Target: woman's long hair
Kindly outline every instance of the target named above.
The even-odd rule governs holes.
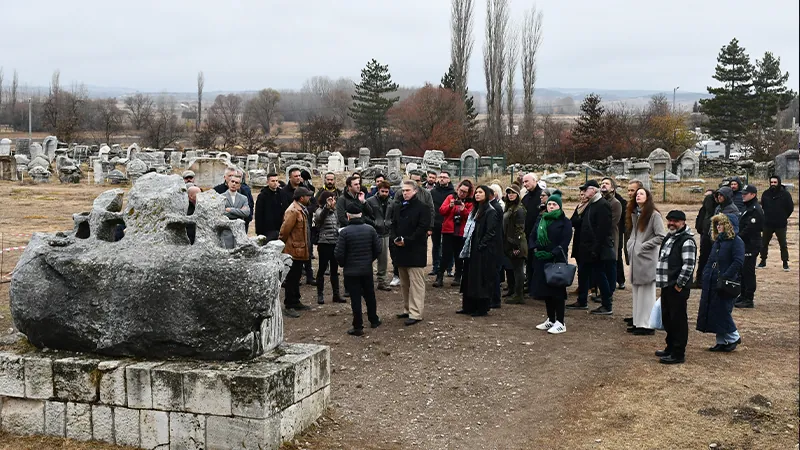
[[[712,240],[716,241],[716,240],[720,234],[717,229],[717,225],[721,223],[724,225],[724,234],[726,235],[725,239],[730,239],[734,238],[736,234],[735,234],[733,226],[728,217],[724,214],[720,213],[712,217],[711,234]]]
[[[644,204],[641,208],[641,213],[639,218],[637,227],[639,232],[643,232],[646,228],[654,212],[658,210],[655,205],[652,194],[648,189],[642,187],[637,190],[634,196],[634,199],[628,202],[626,214],[626,230],[630,233],[632,230],[632,216],[635,210],[638,205],[635,199],[639,190],[643,190],[646,194],[646,200]]]
[[[485,185],[480,185],[474,190],[476,191],[479,189],[484,192],[484,202],[479,202],[476,200],[474,200],[475,206],[473,209],[472,213],[471,213],[476,220],[481,217],[482,217],[485,212],[487,207],[491,207],[489,204],[490,200],[490,196],[493,191],[489,186]]]

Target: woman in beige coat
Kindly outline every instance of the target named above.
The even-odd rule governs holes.
[[[630,257],[632,294],[633,298],[633,325],[627,330],[636,335],[652,335],[655,331],[648,326],[651,311],[656,301],[656,267],[661,243],[666,234],[661,215],[655,206],[651,192],[643,188],[636,190],[635,201],[629,202],[627,207],[626,224],[627,230],[630,235],[627,246]]]

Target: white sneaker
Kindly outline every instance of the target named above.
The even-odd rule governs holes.
[[[560,334],[566,332],[566,326],[558,321],[556,321],[548,330],[547,332],[551,334]]]
[[[546,321],[536,326],[535,328],[539,330],[547,330],[551,328],[554,324],[548,318]]]
[[[389,284],[390,287],[396,287],[400,285],[400,278],[396,276],[395,275]]]

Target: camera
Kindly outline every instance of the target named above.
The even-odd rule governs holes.
[[[462,219],[461,215],[460,214],[456,214],[453,218],[453,220],[455,227],[459,227],[461,223]]]

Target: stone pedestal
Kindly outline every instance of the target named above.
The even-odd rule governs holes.
[[[635,179],[641,181],[643,185],[646,189],[650,190],[651,186],[651,182],[650,177],[651,166],[649,162],[638,162],[631,164],[629,170],[629,175],[631,180]]]
[[[273,352],[248,361],[220,363],[210,362],[111,359],[76,353],[0,353],[0,428],[7,433],[30,435],[46,435],[84,440],[94,440],[143,448],[203,448],[278,449],[283,441],[289,441],[319,418],[328,406],[330,397],[330,350],[326,346],[307,344],[284,344]]]
[[[370,164],[370,149],[365,147],[359,148],[358,159],[358,165],[362,170],[368,168]]]

